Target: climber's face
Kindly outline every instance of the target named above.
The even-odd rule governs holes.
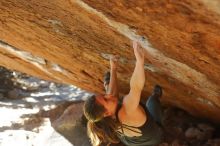
[[[97,96],[96,99],[97,103],[101,104],[102,105],[103,105],[106,110],[105,114],[104,115],[105,117],[114,115],[115,114],[118,102],[118,99],[115,97],[111,95],[104,95],[102,96]]]

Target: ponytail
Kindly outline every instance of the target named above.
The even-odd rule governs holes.
[[[117,138],[117,133],[116,133],[118,125],[118,122],[110,117],[107,117],[97,122],[88,121],[87,126],[88,131],[88,135],[90,138],[91,142],[93,146],[98,146],[102,143],[118,143],[119,141],[118,136]]]
[[[96,96],[92,96],[86,100],[84,106],[84,114],[87,119],[88,119],[87,128],[88,136],[90,137],[92,145],[94,146],[98,146],[102,143],[108,144],[109,143],[118,143],[119,141],[118,137],[116,132],[119,126],[120,125],[118,120],[116,120],[111,117],[104,117],[105,109],[103,105],[97,103],[96,100]]]

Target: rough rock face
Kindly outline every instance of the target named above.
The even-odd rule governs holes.
[[[60,117],[54,121],[53,120],[52,126],[59,132],[74,145],[79,146],[90,146],[90,142],[88,137],[87,136],[86,123],[86,119],[83,123],[82,112],[83,114],[82,110],[83,102],[79,103],[74,103],[68,107]]]
[[[26,0],[0,0],[0,65],[46,79],[73,84],[90,91],[97,92],[103,92],[102,81],[102,75],[109,68],[108,59],[110,54],[116,54],[120,55],[120,67],[119,72],[120,90],[123,95],[129,91],[129,79],[132,73],[135,61],[131,47],[131,40],[138,40],[145,49],[146,59],[145,69],[146,69],[146,86],[143,96],[149,95],[154,85],[159,84],[163,86],[165,93],[162,99],[163,103],[179,107],[195,115],[213,120],[213,121],[220,122],[220,79],[220,22],[219,1],[215,0],[211,2],[207,0],[184,0],[180,1],[170,0],[139,0],[135,1],[113,0],[106,1],[84,0],[58,0],[48,1]],[[146,39],[142,40],[143,35]]]

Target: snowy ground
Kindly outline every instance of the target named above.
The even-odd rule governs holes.
[[[29,119],[31,115],[38,113],[43,110],[46,111],[50,110],[54,108],[58,105],[67,101],[72,101],[83,100],[88,97],[89,93],[85,92],[74,86],[65,85],[57,84],[40,80],[32,77],[28,78],[22,79],[19,78],[15,81],[21,84],[23,89],[14,89],[8,93],[9,98],[1,97],[0,104],[0,113],[1,117],[0,124],[0,146],[16,146],[14,145],[23,146],[73,146],[66,139],[54,130],[48,118],[34,119]],[[27,125],[27,120],[29,122]]]
[[[72,144],[68,142],[65,138],[55,131],[50,125],[50,121],[45,119],[44,124],[37,128],[40,130],[38,132],[34,132],[25,130],[7,130],[3,132],[0,133],[0,141],[1,141],[0,145],[3,146],[13,146],[17,145],[22,146],[62,146],[60,145],[68,146],[72,146]]]

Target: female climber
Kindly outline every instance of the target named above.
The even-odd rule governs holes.
[[[136,60],[135,68],[133,72],[132,76],[130,80],[130,92],[120,100],[119,95],[117,80],[117,73],[118,59],[114,56],[110,58],[110,72],[105,75],[104,84],[106,91],[106,95],[94,95],[89,98],[85,101],[84,108],[84,114],[88,121],[87,126],[88,132],[91,142],[93,146],[98,146],[102,143],[108,144],[111,143],[117,143],[121,141],[124,145],[129,146],[153,146],[158,145],[163,137],[163,133],[161,121],[162,115],[162,111],[159,98],[162,96],[162,89],[160,86],[156,85],[151,96],[150,96],[145,104],[140,103],[141,93],[145,83],[144,62],[144,50],[140,47],[138,43],[134,41],[133,46],[134,53]]]

